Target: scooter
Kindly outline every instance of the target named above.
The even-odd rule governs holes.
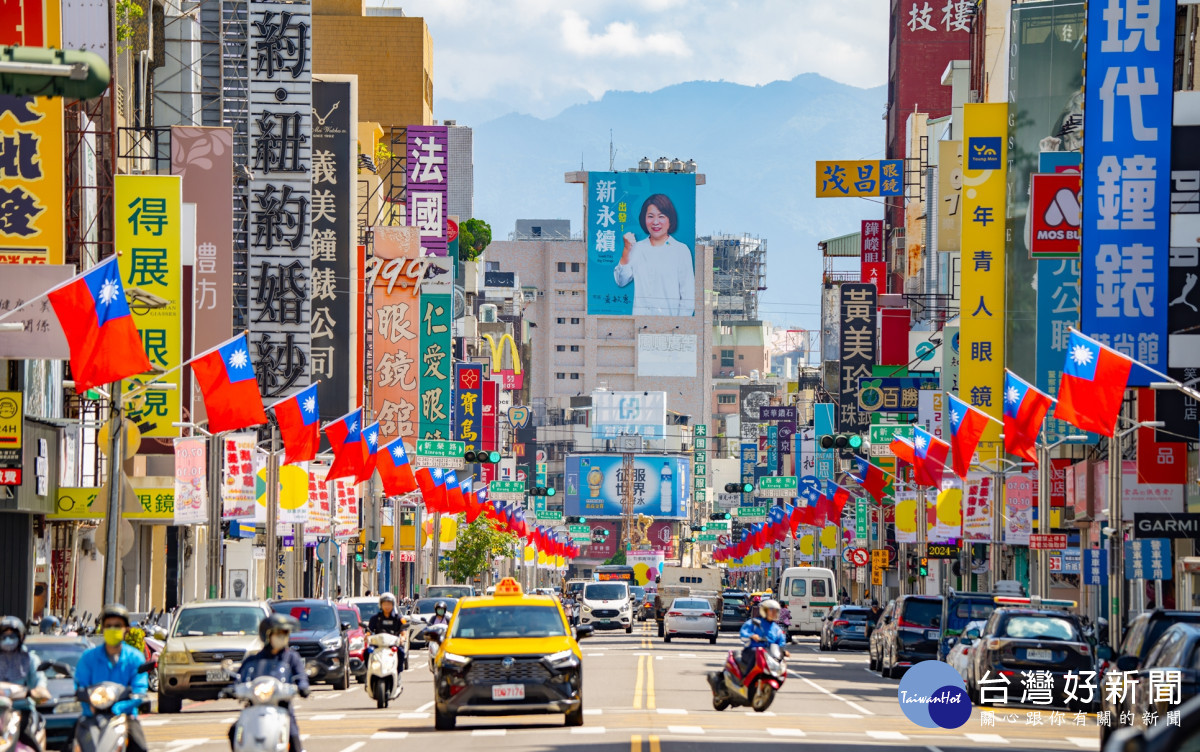
[[[382,633],[369,636],[368,643],[372,649],[368,659],[364,687],[368,696],[376,701],[378,709],[387,708],[390,701],[399,697],[403,689],[399,669],[402,641],[397,635]]]
[[[236,682],[223,690],[222,695],[247,703],[234,726],[232,734],[233,752],[276,752],[289,750],[291,718],[287,707],[300,691],[295,684],[286,683],[277,677],[266,673],[247,680],[233,671],[231,662],[227,669]]]
[[[128,747],[128,724],[129,718],[127,714],[114,712],[113,708],[118,702],[133,698],[129,687],[115,682],[102,682],[77,691],[76,696],[80,702],[89,705],[93,715],[82,717],[76,727],[74,744],[72,748],[74,752],[124,752]],[[155,663],[147,662],[138,668],[138,673],[147,673],[155,668]],[[149,711],[149,702],[141,698],[140,710]]]
[[[20,731],[22,722],[21,711],[17,708],[27,697],[27,688],[23,686],[6,682],[0,684],[0,752],[35,752],[34,749],[23,743],[20,739]],[[44,750],[44,730],[41,741]]]
[[[786,663],[783,648],[775,643],[765,647],[756,648],[755,663],[743,678],[734,650],[729,652],[723,671],[709,673],[707,677],[713,693],[713,708],[720,711],[732,705],[751,707],[756,712],[764,712],[769,708],[787,675]]]

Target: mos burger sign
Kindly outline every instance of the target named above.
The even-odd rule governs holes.
[[[1134,535],[1138,538],[1200,539],[1200,514],[1190,513],[1134,513]]]

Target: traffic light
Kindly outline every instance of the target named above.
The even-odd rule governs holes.
[[[357,542],[355,545],[354,558],[356,563],[360,563],[364,561],[365,548],[363,542]]]
[[[578,516],[570,516],[566,518],[566,524],[586,524],[586,517]]]
[[[820,437],[820,446],[824,449],[848,449],[856,451],[862,447],[863,443],[863,439],[860,434],[848,433],[842,433],[838,434],[826,435]]]
[[[537,486],[529,490],[529,496],[541,496],[552,497],[556,495],[556,489],[552,487]]]
[[[366,560],[373,560],[377,558],[381,541],[377,540],[366,540]]]
[[[490,464],[494,464],[500,462],[501,456],[499,452],[495,451],[481,451],[469,450],[464,453],[464,459],[467,463]]]
[[[742,493],[744,494],[753,493],[754,489],[754,485],[751,483],[727,483],[725,486],[725,492],[730,493]]]
[[[2,46],[0,50],[0,94],[19,96],[31,95],[75,99],[92,99],[101,95],[109,84],[111,73],[105,61],[95,53],[82,51],[23,46]]]
[[[918,565],[918,576],[924,577],[928,576],[928,557],[920,557]]]
[[[710,514],[709,519],[718,521],[727,520],[731,520],[731,514],[728,512],[717,512]]]
[[[694,524],[689,526],[692,532],[705,532],[706,528],[705,524]]]

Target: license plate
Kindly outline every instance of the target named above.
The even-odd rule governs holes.
[[[522,684],[502,684],[492,686],[492,700],[497,701],[520,700],[525,699],[525,686]]]
[[[1027,660],[1048,662],[1053,660],[1053,651],[1049,650],[1035,649],[1026,649],[1026,656]]]
[[[206,671],[206,681],[211,682],[216,682],[229,681],[230,677],[229,673],[223,669],[210,669]]]
[[[938,640],[940,639],[940,630],[927,630],[926,635],[927,639]]]
[[[690,622],[697,622],[699,619],[699,617],[693,616],[687,616],[686,618],[685,616],[685,621]]]
[[[823,612],[818,610],[814,610],[811,615],[815,618],[819,618],[823,616]]]

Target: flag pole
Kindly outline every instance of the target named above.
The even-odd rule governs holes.
[[[15,314],[32,303],[46,297],[52,293],[57,291],[73,283],[81,277],[108,263],[115,261],[120,254],[119,252],[108,257],[89,269],[74,275],[68,279],[62,282],[57,284],[25,301],[19,306],[1,315],[0,316],[0,322]]]
[[[139,386],[125,393],[126,398],[139,394],[168,375],[177,371],[201,358],[206,356],[219,349],[240,336],[244,337],[248,335],[248,330],[243,330],[242,335],[236,335],[216,346],[194,356],[162,372],[154,375],[151,379],[143,383]]]
[[[265,410],[273,410],[283,403],[297,395],[290,395],[292,396],[285,397],[266,407]],[[305,387],[305,389],[317,386],[323,381],[319,380],[312,383]]]

